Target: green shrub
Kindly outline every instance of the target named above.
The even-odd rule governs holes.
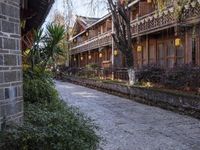
[[[41,69],[37,68],[35,68],[33,73],[30,69],[28,69],[24,70],[24,83],[23,87],[24,93],[24,101],[26,102],[35,103],[35,102],[40,103],[47,104],[45,103],[50,103],[50,101],[59,99],[59,97],[54,85],[51,75],[52,74],[46,71],[42,71]]]
[[[13,149],[20,150],[96,150],[98,147],[99,139],[96,135],[94,131],[96,127],[91,121],[91,120],[87,118],[80,113],[75,109],[67,107],[63,103],[58,101],[53,101],[48,106],[44,106],[41,104],[30,104],[26,105],[25,114],[25,121],[24,125],[17,127],[12,127],[5,131],[1,135],[0,139],[2,139],[0,142],[1,147],[0,148],[2,150],[15,150]]]
[[[100,138],[94,133],[97,128],[93,122],[82,114],[76,109],[70,107],[60,100],[52,80],[47,72],[42,72],[38,71],[30,72],[28,69],[24,74],[24,98],[25,102],[24,119],[24,124],[20,126],[9,126],[2,132],[0,132],[0,149],[3,150],[96,150],[98,147]]]
[[[54,87],[53,83],[47,80],[42,80],[38,78],[33,78],[35,79],[24,79],[24,101],[27,102],[36,103],[34,102],[45,103],[49,103],[51,100],[58,99],[58,94]]]
[[[95,63],[91,63],[87,65],[86,64],[86,68],[89,70],[96,70],[100,68],[101,67],[97,64]]]
[[[183,88],[188,87],[196,89],[194,88],[200,88],[200,67],[191,65],[192,64],[185,64],[187,65],[177,66],[175,67],[167,71],[167,72],[164,78],[164,85],[170,88],[174,88],[178,89],[179,88]]]
[[[150,64],[152,65],[147,65],[142,67],[137,73],[136,75],[139,82],[146,82],[157,83],[161,83],[165,74],[165,70],[159,66],[158,65]]]

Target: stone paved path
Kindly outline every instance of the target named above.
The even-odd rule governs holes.
[[[200,150],[200,120],[195,119],[190,117],[181,115],[168,111],[162,109],[141,104],[125,99],[80,86],[68,83],[60,82],[56,82],[56,86],[60,94],[65,101],[71,105],[79,107],[81,111],[93,119],[102,128],[97,132],[101,135],[107,140],[101,144],[103,150]]]

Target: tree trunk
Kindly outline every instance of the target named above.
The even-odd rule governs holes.
[[[134,68],[133,56],[132,51],[133,50],[128,50],[126,54],[126,62],[128,70],[127,69],[128,73],[129,81],[129,85],[132,86],[135,84],[136,80],[135,72],[136,72]]]
[[[135,70],[134,68],[128,68],[129,84],[131,86],[133,86],[134,85],[136,81]]]
[[[135,84],[135,79],[134,60],[134,53],[132,50],[132,37],[131,33],[130,14],[130,10],[128,6],[128,3],[125,2],[125,0],[118,0],[116,1],[112,0],[108,0],[108,2],[112,15],[113,22],[115,31],[114,29],[113,38],[115,43],[117,47],[122,53],[126,58],[126,65],[128,69],[129,83],[131,85]]]

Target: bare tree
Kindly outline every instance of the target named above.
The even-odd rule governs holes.
[[[115,2],[112,0],[107,0],[112,16],[113,23],[114,25],[114,32],[112,35],[117,48],[120,50],[125,57],[126,61],[126,66],[128,69],[129,81],[130,85],[133,85],[135,82],[135,78],[134,59],[134,52],[132,48],[131,28],[130,19],[130,9],[128,6],[129,2],[125,0],[118,0]]]
[[[114,27],[114,31],[112,34],[116,47],[120,50],[125,57],[126,61],[126,66],[128,69],[129,80],[129,84],[132,85],[134,84],[136,80],[135,76],[134,61],[134,52],[132,48],[131,28],[130,19],[130,9],[128,6],[130,2],[130,0],[105,0],[107,3],[108,8],[112,15],[112,18]],[[103,1],[101,0],[91,0],[90,2],[92,7],[98,3]]]

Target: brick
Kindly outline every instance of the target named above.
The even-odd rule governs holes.
[[[0,117],[4,117],[5,115],[5,107],[4,106],[0,106]]]
[[[20,34],[20,29],[19,24],[15,24],[14,27],[15,32],[16,34]]]
[[[14,27],[15,29],[14,23],[13,23],[6,21],[2,21],[2,30],[3,32],[14,33]]]
[[[21,81],[22,79],[22,72],[21,71],[17,71],[17,81]]]
[[[22,112],[23,104],[23,102],[21,101],[19,102],[13,102],[6,105],[6,115],[12,115],[16,113]]]
[[[16,66],[17,64],[17,59],[16,55],[4,55],[4,65],[9,66]]]
[[[9,99],[10,97],[10,89],[9,88],[5,88],[5,99]]]
[[[0,72],[0,83],[3,83],[4,81],[4,73],[2,72]]]
[[[2,29],[2,22],[1,24],[2,21],[0,19],[0,33]]]
[[[4,98],[4,89],[2,89],[4,88],[0,89],[0,100],[4,100],[5,96]]]
[[[15,50],[16,48],[15,40],[14,39],[4,38],[3,37],[3,41],[4,47],[2,48],[7,49]]]
[[[17,89],[17,96],[19,97],[23,96],[23,90],[22,86],[18,86]]]
[[[16,8],[10,5],[7,5],[3,3],[1,3],[1,6],[0,6],[2,10],[2,14],[10,17],[15,17],[16,15],[15,16],[16,11],[15,10]],[[13,10],[14,10],[14,11],[13,12]]]
[[[22,58],[23,57],[19,56],[17,58],[17,65],[22,65]]]
[[[0,36],[0,48],[4,47],[2,45],[2,38]]]
[[[4,72],[4,78],[5,82],[12,82],[17,81],[16,78],[17,78],[16,71],[12,71],[10,72]]]
[[[0,55],[0,65],[3,65],[3,55]]]

